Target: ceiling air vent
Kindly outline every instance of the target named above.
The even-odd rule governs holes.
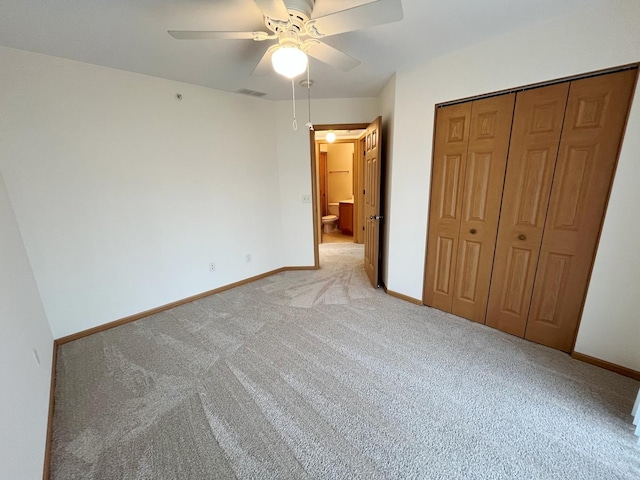
[[[236,93],[257,97],[262,97],[266,95],[266,93],[251,90],[242,88],[243,89],[236,90]]]

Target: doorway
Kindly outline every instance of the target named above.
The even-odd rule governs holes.
[[[320,238],[320,243],[362,243],[362,239],[358,238],[356,225],[360,220],[356,212],[360,202],[356,197],[355,193],[359,190],[361,182],[358,175],[361,170],[357,164],[360,156],[356,155],[359,145],[359,140],[365,130],[360,129],[350,129],[348,130],[322,130],[316,132],[315,145],[317,163],[318,193],[319,191],[317,208],[321,219]]]
[[[364,261],[365,271],[373,287],[379,287],[380,222],[383,218],[380,214],[381,155],[382,150],[381,125],[381,118],[379,117],[370,124],[339,124],[317,125],[310,132],[310,148],[311,160],[315,267],[320,268],[319,245],[330,238],[323,238],[323,217],[330,213],[331,206],[334,213],[338,210],[337,221],[342,220],[341,238],[346,233],[351,233],[350,242],[364,245]],[[335,144],[338,139],[338,144],[348,144],[352,156],[350,162],[351,169],[334,166],[331,162],[331,149],[322,145]],[[333,168],[334,183],[343,184],[343,192],[334,197],[329,188]],[[327,133],[335,135],[332,143],[327,140]],[[340,198],[350,192],[352,198]]]

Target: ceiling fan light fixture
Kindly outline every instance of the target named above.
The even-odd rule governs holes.
[[[290,79],[292,79],[306,71],[308,62],[308,57],[304,52],[295,46],[282,46],[273,53],[271,58],[273,67],[276,72]]]

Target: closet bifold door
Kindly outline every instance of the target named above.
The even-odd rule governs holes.
[[[511,127],[515,94],[507,94],[462,104],[440,108],[437,113],[428,239],[423,300],[425,304],[479,322],[484,323],[494,249]]]
[[[471,125],[464,178],[461,214],[451,313],[484,324],[495,248],[496,237],[514,107],[515,94],[508,94],[475,101],[472,105]]]
[[[487,309],[486,324],[497,329],[522,337],[525,332],[549,199],[567,99],[569,84],[565,83],[517,93],[511,136],[492,276]]]
[[[637,69],[572,81],[569,96],[540,254],[525,338],[564,351],[572,350],[586,293],[595,252],[604,215],[635,82]]]
[[[436,124],[432,176],[426,263],[423,293],[423,303],[438,309],[450,312],[452,307],[454,273],[457,251],[462,203],[463,179],[468,147],[471,112],[471,102],[439,108],[436,114]]]

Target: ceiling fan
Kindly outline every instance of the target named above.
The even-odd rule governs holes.
[[[234,31],[189,31],[171,30],[167,32],[174,38],[182,40],[221,39],[264,41],[277,40],[275,44],[269,46],[251,75],[265,75],[269,73],[271,63],[277,72],[289,78],[293,78],[307,69],[307,54],[342,71],[350,71],[362,62],[345,53],[318,40],[324,37],[398,21],[404,17],[400,0],[374,0],[343,10],[315,18],[313,14],[315,3],[324,0],[254,0],[262,12],[265,25],[269,31],[242,32]]]

